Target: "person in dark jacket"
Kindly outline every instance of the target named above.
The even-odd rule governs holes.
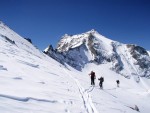
[[[117,87],[119,87],[120,82],[121,81],[117,80],[116,79]]]
[[[97,80],[101,80],[100,81],[99,85],[101,89],[103,89],[103,85],[104,79],[105,78],[101,77]]]
[[[91,73],[89,74],[91,77],[91,85],[95,85],[95,81],[96,77],[95,72],[91,71]]]

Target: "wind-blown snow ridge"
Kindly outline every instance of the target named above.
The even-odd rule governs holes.
[[[2,97],[15,100],[25,102],[27,102],[31,100],[43,102],[47,102],[54,103],[59,102],[56,100],[52,100],[42,99],[30,97],[19,97],[8,95],[0,94],[0,97]]]
[[[32,63],[31,63],[19,60],[17,61],[19,62],[26,65],[36,68],[38,68],[40,66]]]
[[[0,70],[7,70],[7,68],[6,68],[1,65],[0,66]]]

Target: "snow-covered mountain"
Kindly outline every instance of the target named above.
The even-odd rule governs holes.
[[[144,77],[139,77],[139,83],[133,74],[132,76],[128,79],[112,70],[112,63],[108,60],[107,55],[108,53],[110,56],[113,48],[110,44],[112,41],[103,37],[102,41],[106,40],[107,46],[103,43],[102,50],[99,52],[107,53],[101,58],[105,59],[96,58],[98,57],[93,55],[96,54],[96,47],[99,49],[95,44],[94,48],[89,42],[88,44],[86,39],[78,46],[77,44],[71,47],[71,46],[65,50],[61,50],[61,46],[58,46],[57,51],[50,46],[47,50],[52,57],[49,57],[35,47],[30,41],[23,38],[8,27],[4,23],[0,22],[0,113],[137,113],[136,105],[141,113],[148,113],[150,110],[149,104],[150,102],[150,80]],[[76,58],[77,64],[81,62],[77,60],[85,60],[79,65],[79,69],[82,65],[82,71],[79,71],[71,67],[74,63],[72,59],[73,56],[69,56],[73,53],[75,54],[78,59]],[[91,70],[95,71],[96,75],[95,86],[90,86],[90,79],[89,74]],[[104,86],[103,90],[99,90],[98,80],[97,80],[100,76],[104,76]],[[120,79],[120,86],[118,89],[116,83],[116,79]],[[80,57],[76,55],[77,51],[80,51]],[[83,54],[86,58],[80,58]],[[67,54],[70,58],[65,58]],[[130,45],[129,48],[131,49],[133,45]],[[71,62],[69,67],[69,60]],[[90,48],[93,51],[89,51]],[[99,63],[98,61],[94,59],[98,59]]]
[[[58,60],[59,61],[63,61],[67,63],[71,66],[79,70],[82,70],[86,64],[91,63],[95,63],[99,65],[101,64],[108,63],[110,64],[110,69],[114,70],[114,71],[123,75],[127,77],[130,77],[131,75],[142,76],[149,78],[150,76],[150,57],[148,51],[147,51],[143,48],[139,46],[131,44],[125,44],[115,41],[109,39],[101,35],[96,31],[92,30],[85,33],[69,36],[71,35],[64,35],[59,42],[57,47],[56,50],[51,47],[53,46],[49,46],[49,47],[43,51],[53,58]]]

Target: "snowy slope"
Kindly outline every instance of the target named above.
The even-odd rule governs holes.
[[[34,49],[36,48],[31,44],[29,43],[31,42],[29,42],[20,36],[16,33],[3,23],[1,21],[0,23],[0,33],[1,39],[5,41],[10,42],[10,43],[15,45],[21,49],[26,51],[34,55],[34,52],[36,52],[36,55],[40,55],[40,51],[38,49]]]
[[[74,81],[65,74],[64,70],[64,66],[47,56],[38,50],[31,44],[15,33],[2,23],[1,22],[0,35],[0,85],[0,112],[3,113],[31,113],[29,112],[36,113],[53,113],[51,112],[61,113],[72,112],[72,113],[81,112],[85,112],[84,106],[79,94],[78,87],[74,85]],[[14,41],[16,43],[11,43]]]
[[[138,111],[134,111],[134,110],[130,108],[133,107],[133,109],[136,104],[137,105],[142,113],[148,113],[149,111],[149,105],[145,103],[149,102],[148,103],[150,102],[148,99],[150,94],[150,87],[148,84],[150,83],[150,79],[140,78],[141,81],[138,84],[136,81],[133,75],[130,79],[123,78],[125,77],[119,75],[112,71],[108,69],[108,64],[98,66],[94,64],[89,64],[91,65],[85,65],[87,66],[83,69],[83,73],[87,73],[88,74],[91,69],[95,71],[97,76],[97,79],[101,76],[104,76],[104,90],[100,90],[98,85],[98,81],[96,80],[96,86],[93,88],[89,87],[86,83],[88,82],[83,80],[88,78],[88,76],[83,76],[86,77],[79,80],[82,86],[85,86],[86,91],[90,93],[91,95],[92,100],[94,104],[97,109],[97,111],[105,113],[120,113],[124,112],[131,113],[135,113]],[[121,81],[120,88],[117,88],[116,86],[116,82],[114,82],[118,79]]]
[[[63,65],[51,58],[41,52],[37,49],[30,43],[17,34],[2,23],[0,25],[0,76],[0,113],[137,113],[137,111],[133,110],[134,106],[137,105],[141,113],[148,113],[150,110],[149,105],[150,101],[150,80],[140,77],[140,81],[136,82],[135,78],[132,76],[128,79],[116,73],[109,68],[111,64],[97,65],[93,63],[86,64],[82,71],[78,71],[68,65]],[[95,87],[90,87],[90,79],[89,74],[91,70],[96,71],[96,83]],[[100,90],[98,84],[97,78],[104,75],[104,90]],[[121,81],[120,88],[117,88],[115,82],[117,78]]]

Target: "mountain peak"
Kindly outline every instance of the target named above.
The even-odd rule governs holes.
[[[57,50],[62,52],[63,51],[67,51],[71,48],[79,47],[81,45],[86,42],[86,46],[90,40],[91,41],[93,42],[91,43],[98,43],[96,44],[103,46],[101,45],[105,45],[108,46],[104,48],[106,48],[106,50],[110,51],[107,49],[113,49],[109,46],[112,42],[116,42],[103,36],[96,31],[96,30],[93,29],[91,30],[81,34],[71,35],[66,34],[63,36],[62,37],[60,41],[59,41],[57,46]]]
[[[98,32],[94,29],[90,29],[92,30],[85,32],[88,33],[93,33]]]

